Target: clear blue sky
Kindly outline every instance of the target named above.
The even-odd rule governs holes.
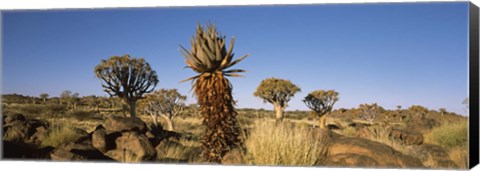
[[[3,13],[2,33],[3,37],[2,94],[17,93],[34,96],[44,92],[57,97],[63,90],[70,90],[81,95],[107,95],[102,90],[100,81],[94,77],[93,69],[101,60],[111,56],[129,54],[134,57],[144,57],[158,73],[160,84],[155,88],[176,88],[189,97],[188,103],[196,102],[190,91],[191,83],[178,82],[196,74],[192,71],[184,68],[184,59],[177,50],[180,44],[187,46],[197,23],[215,22],[222,33],[226,33],[227,37],[236,36],[236,46],[234,50],[238,57],[248,53],[252,54],[235,67],[248,70],[244,78],[231,78],[238,107],[273,109],[272,106],[253,96],[253,92],[262,79],[276,77],[290,80],[303,89],[290,102],[287,110],[307,109],[301,101],[309,92],[319,89],[334,89],[340,93],[340,99],[334,108],[351,108],[363,103],[377,103],[388,109],[395,109],[398,104],[406,108],[413,104],[422,105],[432,109],[443,107],[456,113],[465,113],[465,107],[461,103],[468,94],[468,52],[468,2],[449,3],[359,4],[276,6],[211,7],[116,9],[33,11],[8,11]]]

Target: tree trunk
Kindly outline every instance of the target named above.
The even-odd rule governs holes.
[[[160,114],[161,117],[164,118],[167,124],[167,128],[165,128],[169,131],[174,131],[174,127],[173,118],[175,117],[171,117],[164,114]]]
[[[174,127],[173,118],[166,117],[167,125],[167,127],[168,125],[167,130],[172,131],[174,131]]]
[[[136,117],[136,101],[131,101],[129,102],[130,110],[130,116],[132,117]]]
[[[150,114],[150,115],[155,126],[158,127],[158,123],[157,118],[155,114]]]
[[[325,116],[320,116],[319,121],[319,128],[321,129],[325,129],[326,128],[325,125]]]
[[[276,122],[282,122],[284,117],[283,113],[283,109],[280,105],[274,104],[275,114],[276,118]]]
[[[327,128],[325,124],[326,119],[326,115],[329,114],[328,112],[327,114],[321,115],[319,117],[319,128],[322,129],[326,129]]]

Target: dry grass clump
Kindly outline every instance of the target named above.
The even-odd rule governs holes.
[[[45,139],[41,142],[41,146],[44,147],[50,146],[55,147],[57,147],[62,144],[70,142],[75,140],[78,136],[76,132],[73,127],[67,126],[60,126],[56,125],[58,126],[52,126],[49,131]]]
[[[450,158],[461,168],[468,168],[469,153],[468,150],[468,121],[466,120],[450,123],[446,123],[438,127],[433,128],[430,132],[425,135],[425,142],[438,145],[443,147],[449,151]]]
[[[468,124],[466,120],[463,121],[462,121],[451,123],[447,123],[440,126],[434,128],[428,133],[426,135],[425,141],[431,143],[439,145],[445,148],[450,149],[458,147],[467,147],[468,145]]]
[[[316,139],[312,138],[311,128],[303,126],[298,126],[284,122],[277,125],[273,120],[262,119],[255,122],[254,123],[253,129],[245,143],[247,151],[245,158],[246,158],[247,164],[260,165],[273,165],[280,166],[278,165],[291,166],[312,166],[317,164],[325,158],[326,154],[326,141],[323,139]]]
[[[165,162],[179,162],[198,163],[202,162],[202,160],[200,154],[202,151],[200,147],[201,143],[198,141],[182,139],[181,138],[178,142],[174,142],[166,143],[162,142],[161,153],[159,153],[159,160]]]

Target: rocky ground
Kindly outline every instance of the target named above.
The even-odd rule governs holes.
[[[102,124],[97,124],[91,132],[78,128],[73,129],[74,136],[71,140],[55,147],[42,145],[42,141],[54,130],[52,124],[42,120],[30,118],[20,114],[5,114],[3,118],[3,139],[4,159],[71,161],[137,162],[166,162],[185,163],[189,162],[189,158],[170,158],[165,155],[171,147],[180,148],[195,148],[189,150],[193,156],[198,156],[201,151],[198,146],[188,147],[179,142],[184,139],[199,141],[199,137],[185,132],[182,133],[164,130],[161,126],[152,125],[139,118],[128,118],[117,116],[108,116]],[[325,130],[312,127],[311,138],[322,139],[325,151],[323,160],[317,162],[316,166],[345,167],[402,168],[459,168],[458,164],[451,159],[448,150],[438,145],[426,143],[423,134],[443,122],[431,116],[414,115],[406,111],[386,114],[382,117],[370,122],[358,119],[354,110],[347,114],[340,109],[326,116],[326,124],[329,129]],[[246,164],[243,151],[236,150],[224,156],[223,164],[232,164],[237,165]],[[447,120],[462,119],[453,116]]]

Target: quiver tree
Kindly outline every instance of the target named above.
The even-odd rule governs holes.
[[[332,111],[333,107],[333,106],[339,99],[338,94],[339,96],[339,93],[333,90],[327,90],[329,91],[321,90],[317,90],[310,93],[305,97],[303,101],[309,109],[310,108],[318,117],[320,117],[319,122],[320,120],[320,128],[324,129],[325,127],[325,123],[324,116],[328,113]]]
[[[131,117],[136,117],[136,102],[141,98],[143,94],[151,92],[157,84],[158,82],[157,74],[143,58],[131,58],[128,54],[123,56],[115,56],[111,57],[107,60],[101,60],[100,64],[96,66],[94,70],[96,77],[102,80],[102,86],[107,93],[111,96],[117,96],[124,100],[124,101],[129,107]]]
[[[70,108],[75,108],[79,101],[79,93],[72,93],[72,91],[68,90],[66,90],[62,92],[60,96],[61,102],[62,105],[64,102],[67,103],[67,107]]]
[[[282,121],[284,117],[283,113],[286,107],[288,107],[288,103],[295,93],[302,91],[300,88],[291,82],[292,81],[276,78],[270,78],[262,80],[262,81],[254,93],[254,96],[258,97],[262,99],[265,104],[267,102],[273,104],[276,115],[277,122]]]
[[[151,116],[155,126],[158,126],[157,116],[164,118],[168,126],[167,130],[172,131],[174,130],[174,121],[173,123],[174,118],[182,112],[185,107],[186,96],[181,95],[176,89],[161,89],[146,95],[144,101],[145,99],[144,106],[144,111]]]
[[[233,148],[241,146],[239,138],[239,126],[236,119],[237,113],[234,108],[235,102],[232,96],[232,86],[226,76],[236,77],[241,76],[235,73],[246,71],[238,69],[228,69],[248,56],[246,55],[233,61],[234,53],[232,52],[234,43],[233,36],[227,49],[225,38],[226,37],[217,32],[215,25],[209,24],[206,29],[199,25],[197,26],[196,33],[191,40],[191,47],[190,51],[182,46],[180,51],[186,60],[187,67],[199,74],[183,81],[193,80],[193,87],[199,106],[199,110],[203,118],[203,125],[205,125],[205,131],[202,146],[203,151],[202,154],[206,161],[219,163],[224,155]]]
[[[46,103],[46,100],[49,96],[49,94],[45,93],[43,93],[39,95],[41,99],[42,99],[44,104]]]

